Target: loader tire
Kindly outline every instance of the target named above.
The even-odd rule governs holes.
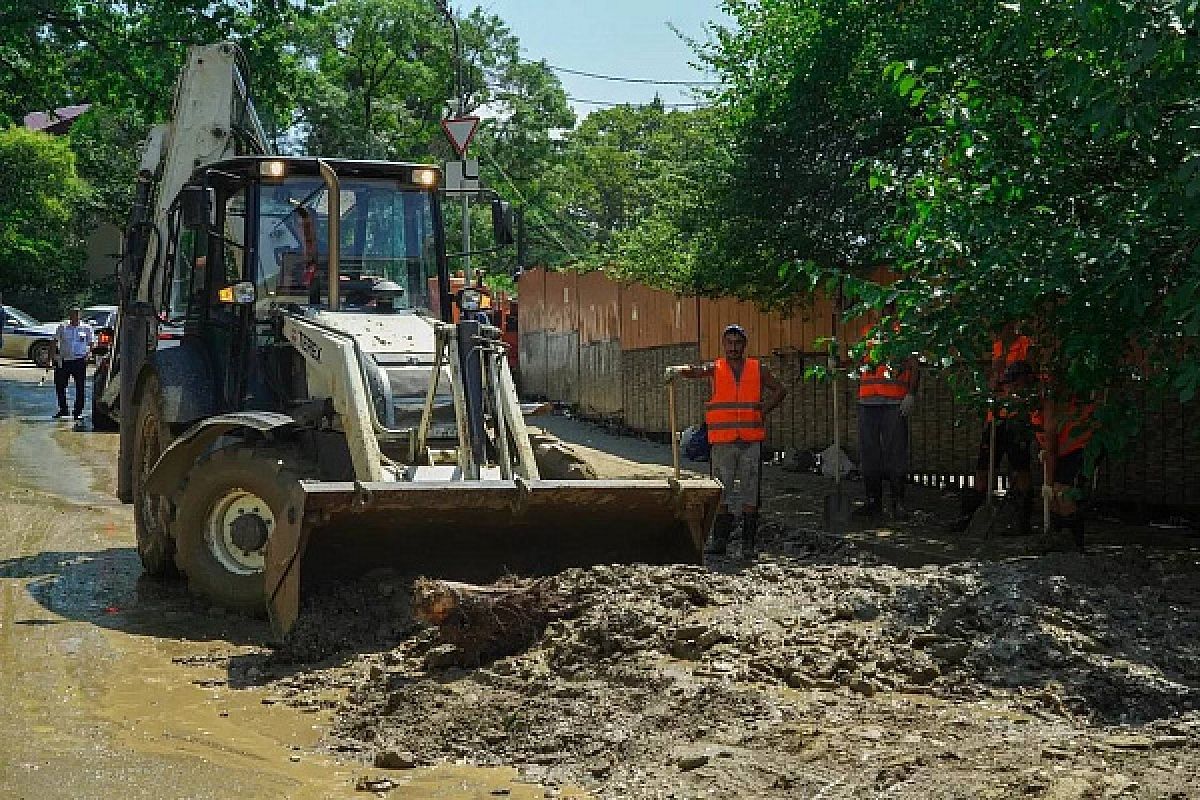
[[[91,404],[92,427],[94,431],[112,432],[118,430],[119,426],[116,420],[105,406],[101,403],[101,396],[107,384],[108,368],[107,364],[102,363],[96,370],[93,377]]]
[[[289,465],[291,455],[277,450],[234,445],[214,452],[193,467],[177,498],[177,511],[174,529],[177,550],[175,563],[186,576],[190,592],[222,607],[254,616],[262,616],[267,612],[264,568],[266,544],[277,522],[290,512],[291,490],[298,480]]]
[[[134,433],[132,464],[132,490],[137,550],[145,572],[153,578],[173,577],[176,573],[174,558],[174,543],[170,535],[172,506],[168,498],[147,492],[144,488],[145,481],[172,437],[169,427],[164,420],[161,389],[157,377],[151,376],[144,385],[138,402]]]

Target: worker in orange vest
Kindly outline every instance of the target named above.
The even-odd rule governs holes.
[[[1048,379],[1044,377],[1041,407],[1032,411],[1031,418],[1038,442],[1042,449],[1043,482],[1042,493],[1044,502],[1048,505],[1051,530],[1070,530],[1077,550],[1084,553],[1084,520],[1077,501],[1077,493],[1082,490],[1084,473],[1084,452],[1094,432],[1094,403],[1079,403],[1075,398],[1062,399],[1056,396]]]
[[[666,376],[668,382],[679,377],[712,379],[712,393],[706,407],[705,417],[711,449],[710,460],[715,476],[723,485],[722,503],[705,554],[723,555],[735,526],[734,510],[740,505],[742,516],[741,532],[743,557],[751,556],[756,543],[762,456],[762,444],[766,439],[765,417],[783,401],[787,391],[760,359],[745,358],[748,336],[740,325],[730,324],[721,333],[724,357],[707,364],[667,367]]]
[[[918,376],[916,358],[908,357],[899,365],[864,363],[859,372],[858,405],[857,409],[860,458],[860,466],[866,495],[865,502],[852,512],[855,516],[870,518],[879,515],[883,509],[883,482],[886,477],[890,487],[893,517],[900,518],[904,513],[904,502],[909,460],[908,418],[915,404]],[[895,305],[889,302],[884,308],[885,315],[894,315]]]
[[[1007,458],[1017,510],[1018,536],[1031,534],[1032,494],[1032,433],[1029,423],[1028,394],[1034,391],[1036,381],[1031,359],[1032,339],[1023,333],[1020,324],[1010,323],[993,342],[988,384],[996,408],[988,410],[977,457],[974,486],[962,491],[960,515],[952,526],[956,531],[966,530],[974,514],[983,504],[992,487],[988,487],[991,440],[991,427],[994,419],[996,452],[993,465],[997,467]]]

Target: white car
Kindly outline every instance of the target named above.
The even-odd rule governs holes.
[[[41,323],[33,317],[14,307],[3,305],[5,316],[3,340],[0,344],[0,356],[15,358],[28,358],[40,367],[47,368],[52,364],[53,338],[59,323]]]
[[[114,337],[118,307],[114,305],[96,305],[83,308],[81,314],[81,320],[92,326],[96,339],[93,349],[93,357],[98,360],[106,355],[111,347]]]

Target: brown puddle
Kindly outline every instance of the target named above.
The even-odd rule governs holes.
[[[546,797],[545,787],[518,782],[516,769],[445,766],[386,771],[354,762],[341,762],[317,751],[332,712],[308,713],[272,699],[270,687],[229,688],[226,659],[245,648],[202,632],[213,621],[180,610],[169,589],[140,593],[132,521],[127,508],[94,504],[94,493],[112,479],[102,465],[117,437],[63,441],[73,433],[13,420],[0,420],[0,459],[10,467],[0,473],[0,798],[128,800],[175,798],[224,800],[231,797],[323,800],[372,797],[469,799],[502,796],[525,799]],[[551,790],[551,797],[582,798],[588,795],[565,788]],[[48,458],[31,474],[18,465],[44,455]],[[380,781],[378,791],[356,789],[362,778]]]

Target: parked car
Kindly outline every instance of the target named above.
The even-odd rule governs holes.
[[[84,310],[80,318],[85,318],[91,309],[113,309],[106,328],[97,328],[96,367],[93,376],[93,387],[91,395],[92,426],[95,431],[117,431],[119,426],[119,397],[115,394],[106,398],[105,392],[112,369],[113,352],[111,347],[116,323],[116,307],[98,306]],[[157,347],[161,349],[177,346],[183,336],[183,321],[174,320],[160,322]],[[106,333],[107,337],[101,352],[101,341]]]
[[[0,355],[12,358],[28,358],[39,367],[48,368],[52,365],[53,340],[58,323],[42,323],[26,313],[14,307],[4,305],[5,319],[3,341],[0,345]]]
[[[84,308],[81,313],[81,320],[91,325],[96,335],[96,342],[93,348],[93,356],[98,361],[106,355],[111,348],[114,337],[117,309],[116,305],[97,305]]]

